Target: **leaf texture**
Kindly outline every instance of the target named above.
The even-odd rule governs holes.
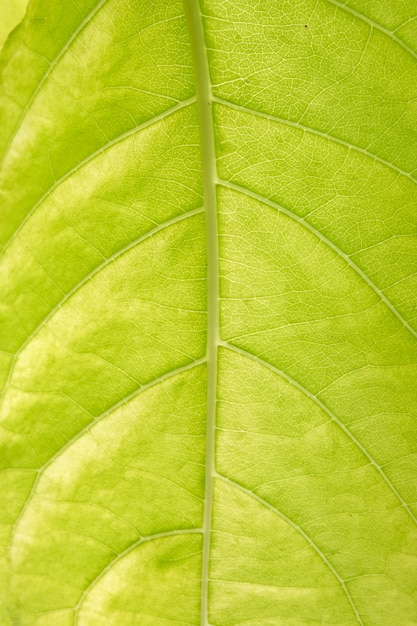
[[[0,50],[11,31],[20,23],[23,18],[27,4],[27,0],[0,0],[0,7],[1,20],[0,25]]]
[[[10,626],[300,626],[311,625],[410,626],[417,623],[417,244],[417,11],[414,1],[334,0],[263,1],[239,0],[80,0],[31,0],[23,23],[9,38],[0,57],[0,243],[0,390],[0,623]]]

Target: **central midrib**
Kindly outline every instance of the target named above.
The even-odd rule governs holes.
[[[203,177],[204,201],[206,216],[208,301],[207,354],[208,381],[207,386],[206,460],[205,483],[205,500],[203,524],[204,535],[202,569],[201,608],[201,626],[208,626],[208,593],[211,521],[212,512],[215,442],[216,399],[217,377],[217,353],[219,342],[219,292],[217,209],[216,204],[216,166],[214,132],[212,114],[212,93],[202,17],[198,0],[183,0],[188,23],[193,60],[199,120]]]

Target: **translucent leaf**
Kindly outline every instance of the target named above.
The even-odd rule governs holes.
[[[417,213],[417,8],[414,1],[263,0],[140,0],[31,0],[24,21],[8,40],[0,60],[0,245],[0,623],[10,626],[306,626],[310,624],[380,626],[415,624],[417,612]]]

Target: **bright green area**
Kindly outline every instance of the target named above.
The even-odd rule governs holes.
[[[0,51],[8,36],[11,32],[21,21],[25,13],[28,2],[28,0],[0,0]]]
[[[0,58],[0,393],[0,624],[7,626],[175,626],[412,626],[417,620],[417,8],[414,1],[341,0],[201,0],[85,0],[67,4],[56,0],[32,0],[21,28],[10,38]]]

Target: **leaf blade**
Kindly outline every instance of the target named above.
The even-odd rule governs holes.
[[[247,0],[157,3],[114,0],[71,5],[63,20],[62,6],[37,0],[2,55],[3,168],[0,175],[2,316],[0,374],[3,389],[0,423],[2,443],[0,486],[4,509],[1,513],[2,620],[40,626],[111,624],[279,625],[411,623],[416,609],[417,512],[415,479],[416,263],[415,8],[408,2],[377,7],[367,0],[253,4]]]

